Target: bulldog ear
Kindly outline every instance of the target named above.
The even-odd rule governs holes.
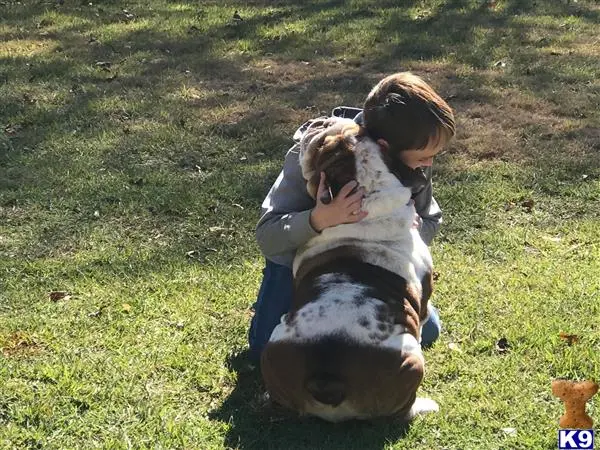
[[[317,166],[318,162],[322,155],[336,150],[343,143],[344,139],[342,134],[331,135],[329,134],[324,134],[312,140],[307,146],[305,151],[301,154],[300,161],[304,178],[307,180],[307,190],[310,196],[316,200],[318,193],[318,189],[320,182],[320,171]]]
[[[318,188],[320,181],[320,174],[313,171],[313,173],[312,177],[308,180],[306,185],[307,187],[308,194],[315,200],[316,200],[318,192]]]
[[[323,142],[327,136],[325,135],[320,135],[322,136],[316,137],[309,142],[301,149],[300,158],[300,164],[303,177],[307,182],[307,191],[315,200],[317,194],[320,178],[320,174],[316,169],[317,162],[319,154],[322,148]]]
[[[315,169],[318,152],[326,136],[324,126],[325,120],[321,120],[313,122],[300,141],[300,148],[299,161],[304,179],[310,182],[315,176]],[[316,188],[315,190],[315,197],[316,195]]]

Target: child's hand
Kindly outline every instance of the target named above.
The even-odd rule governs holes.
[[[422,222],[422,218],[417,214],[416,213],[412,224],[412,228],[417,229],[419,229],[421,226]]]
[[[416,211],[415,212],[415,213],[411,227],[415,229],[419,229],[422,223],[422,219]],[[414,207],[415,204],[414,199],[410,199],[409,204],[410,205],[411,205]]]
[[[355,193],[350,194],[353,189],[357,186],[357,182],[353,180],[344,185],[337,196],[327,203],[322,200],[329,198],[329,193],[326,184],[324,172],[321,172],[320,180],[317,194],[316,205],[311,212],[310,217],[310,224],[318,233],[327,228],[341,224],[358,222],[368,215],[367,211],[361,211],[362,198],[364,197],[364,188],[358,188]]]

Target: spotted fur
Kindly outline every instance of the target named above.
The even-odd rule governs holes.
[[[387,313],[388,308],[384,301],[364,296],[369,287],[354,283],[342,274],[326,274],[318,277],[318,283],[323,287],[320,296],[314,301],[306,304],[298,310],[283,316],[281,322],[271,335],[270,342],[288,341],[303,342],[315,341],[322,337],[335,336],[365,345],[401,350],[408,350],[421,355],[420,347],[414,336],[409,333],[405,325],[394,323],[393,316]],[[294,314],[295,320],[289,320],[290,314]],[[382,308],[386,313],[381,314]]]

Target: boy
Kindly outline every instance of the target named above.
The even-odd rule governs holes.
[[[316,203],[308,194],[298,159],[298,142],[287,153],[283,169],[262,204],[262,214],[256,229],[257,241],[267,261],[249,333],[250,355],[257,360],[273,330],[290,307],[293,294],[292,264],[296,249],[326,228],[363,219],[366,214],[359,209],[363,193],[351,180],[334,199],[322,198],[327,189],[326,180],[321,176]],[[421,78],[407,72],[390,75],[379,82],[368,95],[362,111],[353,120],[365,127],[370,137],[376,141],[388,160],[391,170],[404,185],[411,188],[417,214],[414,223],[425,243],[429,246],[442,221],[441,210],[432,196],[431,167],[433,159],[456,132],[452,108]],[[430,308],[430,317],[423,327],[422,346],[430,345],[438,338],[441,327],[437,310]],[[295,139],[303,135],[296,132]]]

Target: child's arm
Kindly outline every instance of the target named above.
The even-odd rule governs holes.
[[[303,177],[298,159],[298,145],[294,145],[288,152],[285,158],[283,169],[263,202],[261,216],[256,228],[256,236],[258,244],[264,256],[280,264],[291,266],[295,250],[317,234],[310,224],[310,214],[315,203],[306,190],[306,182]]]
[[[415,208],[417,213],[421,219],[421,223],[419,230],[421,236],[424,242],[429,246],[438,232],[442,221],[442,211],[432,195],[431,166],[424,169],[427,179],[427,183],[423,189],[413,196],[415,203]]]

